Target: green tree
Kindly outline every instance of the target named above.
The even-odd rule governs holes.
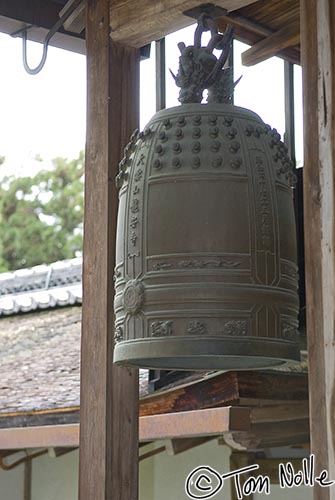
[[[80,253],[82,248],[83,206],[83,173],[84,163],[83,152],[78,158],[69,162],[63,158],[56,158],[53,162],[53,167],[48,170],[41,170],[36,176],[17,178],[12,176],[3,178],[0,190],[0,271],[12,270],[74,257]]]

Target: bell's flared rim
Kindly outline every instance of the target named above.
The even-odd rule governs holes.
[[[281,339],[261,338],[251,337],[242,339],[233,337],[220,338],[216,337],[206,338],[175,337],[171,338],[143,339],[124,341],[116,344],[114,352],[114,362],[118,364],[141,368],[172,370],[247,370],[272,368],[294,364],[300,361],[300,351],[299,344]]]

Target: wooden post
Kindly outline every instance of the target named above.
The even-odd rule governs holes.
[[[113,290],[113,279],[115,260],[115,233],[118,195],[115,186],[115,178],[123,151],[132,131],[138,126],[139,50],[114,44],[110,37],[110,0],[88,0],[86,18],[87,66],[88,87],[87,138],[85,170],[85,218],[84,222],[83,307],[82,330],[80,436],[79,500],[138,500],[138,370],[121,369],[112,365],[114,343]]]
[[[32,460],[28,460],[28,461],[24,463],[24,500],[31,500],[32,498]]]
[[[309,379],[311,438],[311,449],[316,457],[316,472],[327,469],[332,479],[335,479],[335,318],[334,256],[335,248],[334,232],[335,210],[334,204],[335,132],[335,45],[335,6],[333,0],[301,0],[301,33],[304,97],[304,201],[307,325],[309,360]],[[324,488],[314,487],[314,498],[320,500],[335,499],[335,487]]]
[[[230,471],[234,471],[254,464],[253,455],[247,452],[239,452],[232,450],[230,457]],[[237,492],[234,478],[230,479],[231,496],[231,500],[238,500],[239,496]],[[245,473],[238,477],[242,489],[244,484],[253,474],[249,472]],[[253,500],[254,496],[252,493],[248,495],[243,495],[243,499],[248,500]]]

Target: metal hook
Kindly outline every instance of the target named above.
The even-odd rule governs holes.
[[[49,31],[46,36],[43,43],[43,51],[41,60],[39,64],[34,68],[30,67],[27,61],[27,31],[33,27],[33,25],[26,27],[12,34],[13,37],[15,37],[22,33],[23,49],[23,62],[24,68],[28,74],[32,75],[36,75],[41,71],[45,64],[47,56],[48,46],[51,39],[59,29],[66,21],[76,8],[81,4],[83,0],[73,0],[73,2],[55,24]]]

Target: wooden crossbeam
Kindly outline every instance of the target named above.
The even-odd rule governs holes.
[[[142,2],[139,9],[138,0],[116,0],[111,3],[111,35],[113,40],[135,47],[141,47],[149,43],[154,40],[158,40],[165,36],[192,24],[196,21],[182,13],[200,6],[204,3],[199,0],[160,0],[159,2],[151,1]],[[215,5],[230,12],[254,3],[259,0],[216,0]]]
[[[228,23],[236,28],[234,35],[235,38],[245,43],[250,44],[250,37],[258,39],[259,37],[268,39],[276,34],[273,30],[255,21],[234,12],[221,16],[217,20],[217,24],[221,32],[224,32]],[[300,64],[300,48],[293,46],[287,46],[286,48],[280,49],[277,53],[278,56],[283,58],[294,64]],[[263,40],[259,40],[256,44],[261,42]]]
[[[84,30],[86,22],[85,10],[86,6],[86,1],[82,0],[81,2],[64,23],[64,29],[71,32],[80,34]],[[70,7],[73,4],[74,0],[68,0],[68,1],[62,10],[60,11],[59,16],[61,17]]]
[[[244,371],[238,372],[231,371],[210,376],[192,383],[166,391],[159,391],[141,399],[140,406],[140,416],[193,410],[192,409],[208,408],[221,405],[234,405],[241,404],[250,406],[269,405],[283,405],[286,400],[286,405],[290,405],[296,401],[308,401],[308,385],[307,374],[301,373],[269,373]]]
[[[169,440],[165,441],[165,448],[168,455],[176,455],[208,442],[215,438],[209,437],[198,437],[194,438],[190,438],[186,439],[182,438]]]
[[[229,406],[224,407],[145,416],[139,417],[139,441],[143,443],[162,439],[171,441],[166,446],[170,452],[176,454],[203,443],[216,436],[225,436],[236,444],[240,442],[240,449],[247,446],[247,442],[269,443],[270,441],[284,445],[308,442],[308,406],[306,402],[299,402],[280,406],[260,407],[251,407]],[[64,425],[42,426],[0,429],[0,449],[18,449],[40,447],[44,448],[53,447],[75,447],[79,445],[79,424]],[[136,455],[138,442],[136,445]]]
[[[250,429],[250,410],[247,408],[224,407],[220,408],[207,409],[195,411],[166,414],[144,417],[140,417],[140,439],[145,441],[165,439],[174,439],[180,437],[188,438],[205,436],[218,435],[222,434],[231,430],[237,430],[246,431]]]
[[[249,49],[242,54],[242,63],[246,66],[252,66],[278,54],[282,50],[288,47],[298,45],[300,42],[300,19],[295,19],[294,21],[281,29],[255,44]]]

